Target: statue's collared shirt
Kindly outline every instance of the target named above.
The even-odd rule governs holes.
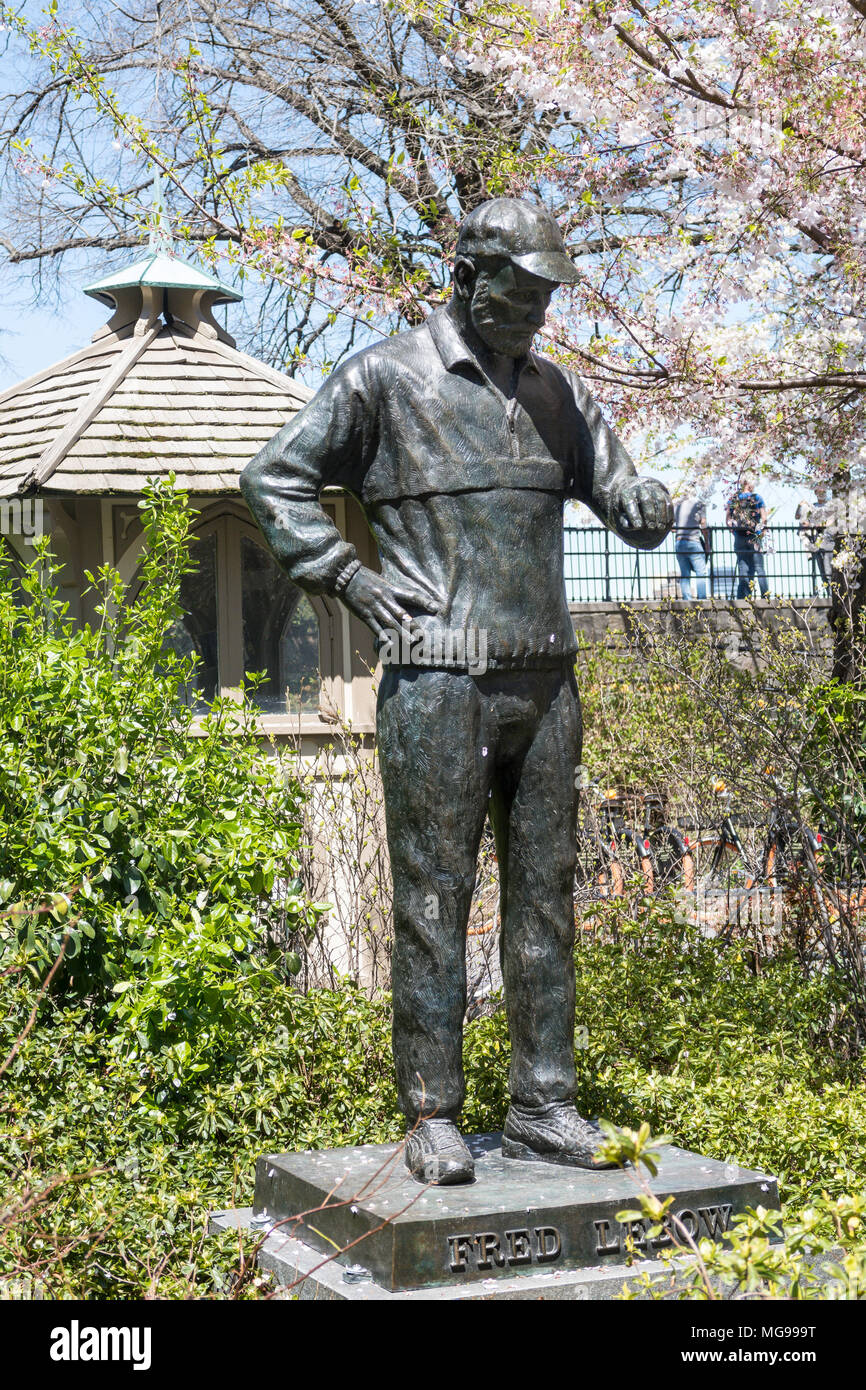
[[[241,488],[258,523],[290,578],[311,592],[332,592],[356,554],[321,508],[318,498],[323,486],[342,486],[359,498],[377,543],[385,579],[413,579],[440,605],[437,615],[416,614],[424,638],[413,650],[413,660],[426,665],[465,667],[461,644],[483,644],[488,668],[538,667],[561,661],[577,649],[563,585],[562,508],[568,497],[583,501],[616,530],[618,488],[636,477],[633,464],[579,378],[534,353],[521,362],[515,394],[510,400],[488,379],[447,309],[438,309],[421,327],[364,350],[339,367],[305,408],[259,453],[242,475]]]

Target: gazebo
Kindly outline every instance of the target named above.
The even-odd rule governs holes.
[[[87,347],[0,395],[0,499],[41,499],[43,523],[63,564],[61,583],[75,621],[93,620],[94,595],[87,593],[86,572],[108,562],[118,570],[131,598],[137,587],[144,541],[137,505],[145,479],[173,474],[196,512],[192,550],[198,569],[183,581],[184,616],[171,636],[179,651],[195,651],[201,659],[197,684],[188,697],[202,706],[217,693],[231,695],[248,671],[268,672],[256,696],[263,709],[262,733],[274,741],[300,733],[309,752],[332,731],[334,719],[348,720],[357,734],[371,733],[375,724],[372,679],[375,657],[369,631],[332,599],[306,596],[279,570],[263,543],[238,489],[238,476],[249,459],[307,400],[311,391],[241,350],[213,315],[215,306],[240,300],[239,293],[152,240],[147,255],[84,290],[113,311]],[[355,500],[334,491],[322,503],[364,563],[378,567],[371,535]]]

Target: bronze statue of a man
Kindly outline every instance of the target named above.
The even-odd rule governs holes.
[[[496,199],[474,209],[461,224],[455,257],[452,298],[420,327],[361,351],[334,372],[316,396],[247,466],[240,487],[278,560],[292,580],[309,591],[334,594],[373,629],[383,666],[377,709],[377,734],[394,889],[393,1042],[400,1105],[408,1121],[407,1165],[422,1182],[459,1183],[473,1178],[473,1159],[457,1128],[463,1098],[462,1033],[466,1002],[466,934],[481,834],[488,815],[495,833],[501,884],[501,957],[512,1052],[509,1109],[503,1137],[504,1155],[594,1167],[599,1135],[575,1110],[575,997],[573,892],[581,721],[574,671],[576,644],[565,597],[562,535],[564,502],[578,498],[629,545],[658,546],[672,525],[670,498],[658,480],[641,478],[579,378],[530,350],[556,286],[578,278],[553,217],[542,207],[524,200]],[[364,567],[318,503],[324,485],[343,486],[360,500],[379,548],[381,576]]]

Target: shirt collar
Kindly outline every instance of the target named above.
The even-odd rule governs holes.
[[[450,313],[442,306],[433,311],[429,316],[426,323],[438,352],[447,370],[452,371],[460,364],[468,365],[483,376],[484,372],[477,358],[460,333]],[[532,352],[520,360],[520,372],[528,370],[538,373],[538,367]]]

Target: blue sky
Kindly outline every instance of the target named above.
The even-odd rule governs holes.
[[[48,367],[87,345],[96,329],[106,321],[107,312],[104,306],[79,293],[66,304],[53,309],[45,307],[23,307],[6,304],[0,306],[0,391],[4,391],[24,379]]]

